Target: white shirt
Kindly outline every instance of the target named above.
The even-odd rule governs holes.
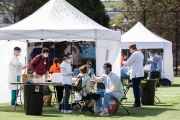
[[[141,53],[143,52],[137,51],[135,52],[131,55],[127,61],[128,62],[124,62],[125,65],[131,66],[132,64],[132,78],[144,77],[144,72],[143,63],[144,55]]]
[[[103,82],[105,86],[106,92],[112,92],[112,93],[115,97],[119,99],[120,98],[124,97],[124,93],[122,84],[120,78],[114,73],[112,72],[108,75],[104,74],[100,76],[102,77],[96,77],[93,73],[92,75],[92,79],[96,81],[97,82]]]
[[[72,85],[72,76],[71,75],[69,76],[67,75],[72,73],[72,68],[69,62],[68,64],[66,61],[64,61],[61,63],[61,67],[62,79],[62,85],[67,84]]]

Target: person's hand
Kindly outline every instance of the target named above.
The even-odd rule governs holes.
[[[51,76],[50,75],[48,71],[46,73],[47,78]]]
[[[77,69],[71,73],[72,78],[73,76],[77,76],[79,72],[79,70]]]
[[[27,68],[27,64],[26,66],[25,64],[23,69]]]
[[[37,75],[36,71],[33,73],[34,77],[37,77]]]
[[[92,67],[90,70],[91,75],[92,74],[94,74],[94,69]]]

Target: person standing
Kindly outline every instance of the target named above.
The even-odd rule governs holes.
[[[144,70],[143,66],[144,54],[143,56],[142,52],[138,51],[136,45],[137,44],[130,44],[129,47],[130,51],[132,54],[127,61],[127,62],[122,63],[125,65],[131,66],[132,68],[132,82],[133,88],[134,98],[135,98],[134,105],[130,108],[134,108],[141,107],[140,98],[140,84],[141,80],[144,76]]]
[[[18,78],[16,78],[18,75],[21,76],[21,70],[22,70],[26,68],[26,65],[24,65],[19,61],[18,56],[20,56],[21,49],[19,47],[15,47],[14,49],[14,53],[11,59],[10,58],[9,69],[8,80],[9,84],[9,88],[11,91],[11,106],[20,106],[20,105],[16,103],[18,93],[19,93],[17,86],[12,85],[9,83],[13,83],[17,81],[15,80]]]
[[[47,78],[49,77],[48,65],[49,63],[49,56],[48,58],[50,51],[48,48],[43,48],[42,51],[43,52],[39,55],[38,55],[31,61],[30,66],[31,70],[33,73],[35,79],[38,79],[44,76]]]
[[[161,73],[162,75],[162,61],[161,52],[159,51],[156,52],[157,58],[157,71],[161,72],[160,73],[160,79],[162,77]]]
[[[58,58],[54,58],[53,60],[53,64],[50,68],[49,72],[52,73],[61,73],[60,66],[60,62]],[[58,102],[55,107],[58,109],[61,102],[62,102],[63,94],[64,87],[62,86],[54,86],[55,88],[56,89]]]
[[[72,112],[69,107],[68,105],[69,105],[68,103],[70,95],[70,85],[72,85],[72,71],[71,62],[72,56],[69,52],[65,54],[63,54],[63,63],[62,61],[61,65],[60,69],[61,67],[62,79],[62,85],[63,85],[65,90],[65,94],[63,102],[63,112],[66,113],[70,113]]]
[[[155,54],[155,53],[152,49],[149,53],[150,59],[149,63],[150,61],[150,72],[156,71],[157,67],[158,58],[157,57]]]

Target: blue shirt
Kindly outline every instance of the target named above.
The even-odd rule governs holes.
[[[158,61],[158,60],[157,56],[153,55],[155,56],[152,56],[152,60],[150,69],[151,73],[152,71],[156,71],[157,67],[157,63],[153,63],[154,61]]]
[[[157,65],[157,69],[158,71],[162,71],[162,57],[161,56],[157,56],[158,60]]]
[[[128,71],[126,67],[122,66],[120,70],[121,71],[121,75],[127,75],[127,73]]]

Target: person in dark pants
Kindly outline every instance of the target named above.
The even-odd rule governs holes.
[[[129,47],[130,51],[132,54],[127,61],[128,62],[123,62],[124,65],[132,66],[132,82],[133,88],[134,98],[135,98],[134,105],[130,108],[134,108],[141,107],[140,94],[140,84],[141,80],[144,75],[144,71],[143,64],[144,56],[142,52],[137,50],[136,44],[131,44]]]
[[[60,62],[58,58],[54,58],[53,60],[53,64],[50,68],[49,72],[52,74],[53,73],[61,73],[60,66]],[[63,94],[64,87],[62,86],[54,86],[56,90],[57,94],[57,98],[58,102],[55,107],[58,109],[61,102],[62,102]]]

